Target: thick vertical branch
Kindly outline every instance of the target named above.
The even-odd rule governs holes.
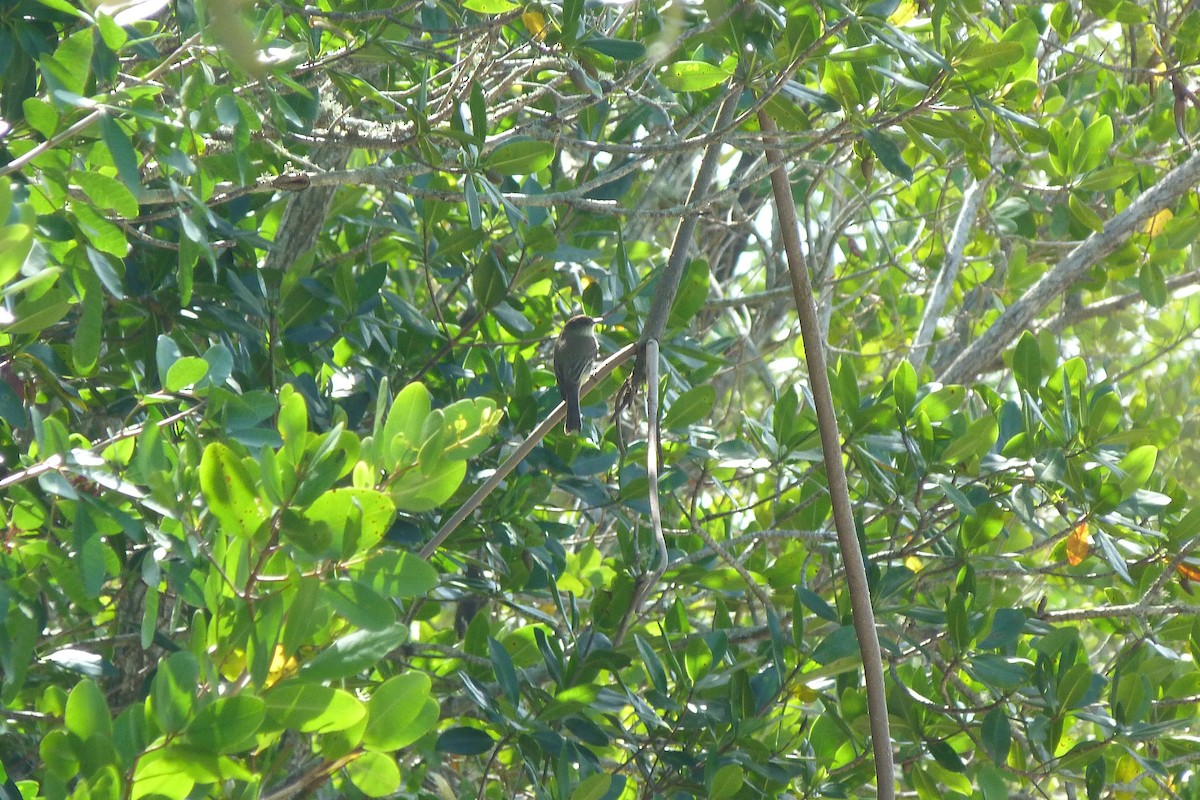
[[[862,554],[856,533],[842,458],[841,440],[834,411],[816,305],[799,237],[798,224],[783,155],[776,145],[776,127],[771,117],[763,110],[757,115],[763,132],[767,158],[772,167],[771,180],[800,325],[811,388],[817,416],[823,455],[839,546],[845,568],[854,624],[862,658],[877,779],[877,797],[883,800],[894,799],[895,783],[881,654]]]

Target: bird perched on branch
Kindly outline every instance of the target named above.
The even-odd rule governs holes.
[[[593,327],[602,320],[586,315],[578,315],[569,319],[564,325],[555,345],[553,365],[559,391],[567,407],[564,430],[568,434],[580,430],[582,422],[580,410],[580,386],[589,375],[599,350],[598,342]]]

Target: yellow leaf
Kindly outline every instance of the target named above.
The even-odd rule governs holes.
[[[539,11],[527,11],[521,15],[522,21],[526,28],[533,37],[539,41],[545,38],[547,27],[545,18]]]
[[[1163,209],[1147,220],[1147,221],[1142,231],[1152,238],[1157,236],[1162,233],[1167,224],[1173,219],[1173,212],[1169,209]]]
[[[888,18],[888,22],[895,26],[900,27],[912,20],[916,16],[918,9],[917,4],[911,0],[903,0],[897,7]]]
[[[1086,522],[1076,525],[1067,539],[1066,548],[1067,561],[1072,566],[1076,566],[1086,559],[1090,552],[1090,534],[1088,526]]]

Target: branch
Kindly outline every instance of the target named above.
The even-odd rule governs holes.
[[[930,349],[938,320],[941,316],[959,273],[970,230],[986,193],[986,181],[975,180],[963,196],[963,202],[950,239],[946,255],[931,292],[912,346],[913,367],[918,369],[928,361]]]
[[[549,432],[562,421],[566,411],[565,402],[560,402],[542,423],[537,426],[521,444],[444,524],[419,553],[421,559],[428,560],[437,549]],[[631,344],[623,348],[600,364],[581,387],[580,394],[581,398],[614,369],[633,355],[638,346]]]
[[[1108,317],[1131,306],[1146,301],[1141,292],[1132,292],[1122,295],[1110,297],[1092,304],[1075,308],[1066,308],[1039,326],[1038,330],[1062,331],[1066,328],[1087,320],[1098,317]],[[1168,290],[1173,291],[1200,283],[1200,268],[1165,280],[1165,286]]]
[[[767,157],[773,168],[771,182],[799,319],[812,394],[817,414],[823,457],[839,547],[846,573],[854,626],[861,652],[879,800],[894,800],[895,780],[881,651],[873,613],[863,557],[857,536],[842,457],[841,439],[834,410],[815,300],[799,237],[799,229],[786,166],[781,152],[773,147],[777,127],[769,114],[761,110],[757,116],[765,139]]]
[[[651,340],[661,341],[668,317],[687,262],[687,256],[699,216],[698,211],[692,211],[681,217],[676,231],[667,265],[660,276],[640,340],[642,346]],[[714,141],[706,148],[685,205],[695,208],[707,195],[718,163],[722,141]],[[733,87],[720,108],[714,124],[714,130],[724,129],[732,119],[736,111],[741,91],[739,87]],[[641,385],[645,378],[645,360],[639,358],[629,384],[634,387]]]
[[[1200,182],[1200,151],[1169,172],[1160,181],[1141,195],[1123,211],[1109,220],[1101,231],[1092,234],[1045,274],[1018,299],[978,338],[969,344],[939,375],[939,380],[948,384],[959,384],[969,381],[982,371],[1029,326],[1041,310],[1083,276],[1086,271],[1120,246],[1155,214],[1177,201]]]

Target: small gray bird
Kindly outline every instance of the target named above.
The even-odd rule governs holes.
[[[569,319],[564,325],[556,342],[553,361],[558,388],[567,407],[564,430],[568,434],[580,430],[582,423],[580,409],[580,386],[589,375],[599,350],[598,342],[593,327],[602,320],[585,315],[578,315]]]

